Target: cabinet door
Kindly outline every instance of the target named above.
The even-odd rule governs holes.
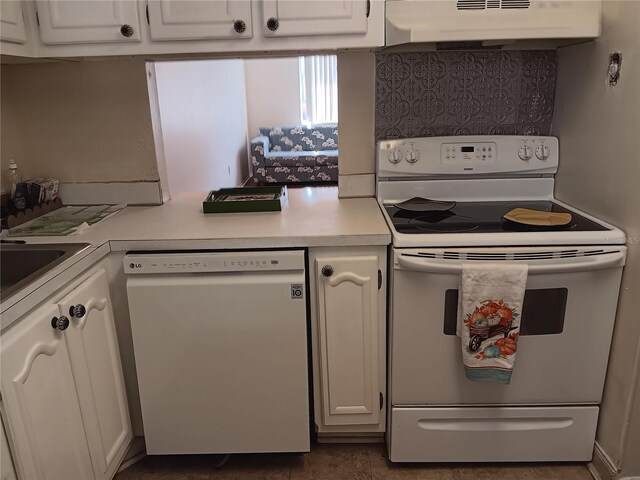
[[[68,316],[71,326],[64,332],[67,338],[73,371],[75,378],[89,447],[96,479],[110,478],[132,436],[127,402],[106,272],[100,268],[59,302],[60,314]],[[70,310],[77,305],[84,309],[84,313]]]
[[[317,257],[316,262],[316,274],[318,293],[318,319],[320,334],[320,365],[321,369],[323,418],[325,425],[366,425],[379,423],[380,399],[378,361],[378,258],[374,256],[347,256],[342,257]]]
[[[16,480],[16,475],[14,469],[6,435],[4,427],[4,422],[0,422],[0,480]]]
[[[59,315],[57,305],[51,303],[36,310],[2,335],[2,350],[0,355],[2,362],[1,383],[4,406],[6,412],[5,425],[10,432],[15,446],[14,459],[20,478],[45,480],[76,479],[93,479],[94,477],[65,336],[63,332],[52,328],[51,319]]]
[[[274,37],[349,34],[365,34],[367,30],[367,0],[263,0],[263,27],[265,36],[270,36]]]
[[[0,38],[2,41],[6,41],[18,43],[24,43],[26,40],[26,33],[22,9],[22,2],[15,0],[2,0],[0,3]]]
[[[141,38],[137,2],[130,0],[40,0],[36,1],[39,22],[40,35],[44,44],[69,44],[119,42],[139,42]]]
[[[213,1],[191,0],[149,0],[148,9],[151,36],[152,40],[188,40],[234,38],[251,38],[252,34],[251,13],[251,5],[250,0],[219,0]]]

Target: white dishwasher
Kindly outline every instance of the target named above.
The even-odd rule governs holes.
[[[147,452],[153,454],[304,452],[310,449],[307,337],[307,319],[304,252],[300,250],[252,252],[132,253],[125,255],[124,269],[127,274],[127,290]]]

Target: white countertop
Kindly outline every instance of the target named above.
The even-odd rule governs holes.
[[[391,235],[376,200],[371,198],[338,199],[338,189],[334,187],[305,187],[288,189],[288,200],[281,212],[270,212],[227,214],[203,214],[202,201],[206,196],[205,192],[182,194],[160,206],[129,207],[80,233],[66,236],[21,237],[7,237],[4,231],[2,236],[11,240],[24,240],[28,243],[89,243],[92,247],[73,257],[45,274],[23,290],[0,304],[2,315],[1,328],[5,328],[36,304],[110,251],[198,249],[247,249],[301,247],[385,245],[391,243]],[[28,295],[31,300],[22,302]]]
[[[80,233],[62,237],[31,237],[23,238],[29,243],[87,242],[97,247],[109,241],[112,250],[119,251],[135,249],[218,249],[374,245],[388,245],[391,240],[391,235],[375,198],[338,199],[338,187],[303,187],[288,189],[288,201],[281,212],[238,213],[234,214],[203,214],[202,201],[206,196],[206,192],[184,193],[176,196],[161,206],[128,207],[110,218]]]

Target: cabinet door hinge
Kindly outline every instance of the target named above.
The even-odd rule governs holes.
[[[368,19],[370,15],[371,5],[371,0],[367,0],[366,12],[366,16]]]
[[[145,7],[146,20],[148,25],[150,25],[149,14],[149,7],[148,2]]]
[[[378,270],[378,289],[380,290],[382,286],[382,281],[383,279],[381,270]]]
[[[383,409],[384,401],[384,397],[382,392],[380,392],[379,395],[379,405],[381,411]]]

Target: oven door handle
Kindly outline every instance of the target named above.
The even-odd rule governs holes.
[[[529,262],[528,274],[543,274],[566,273],[597,270],[606,268],[621,267],[625,265],[625,253],[622,251],[613,251],[602,254],[590,256],[557,259],[550,263],[536,265],[534,260]],[[404,269],[409,270],[432,273],[443,273],[460,274],[462,271],[462,266],[464,262],[474,263],[477,264],[485,261],[471,260],[458,260],[436,259],[419,258],[415,256],[411,256],[400,254],[398,257],[398,265]],[[487,261],[485,263],[498,263],[502,261]]]

